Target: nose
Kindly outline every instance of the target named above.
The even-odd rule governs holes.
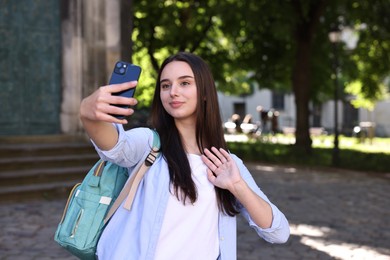
[[[178,96],[179,86],[176,84],[172,84],[170,90],[170,95],[173,96]]]

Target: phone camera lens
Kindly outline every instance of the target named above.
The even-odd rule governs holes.
[[[125,69],[124,68],[120,68],[119,70],[120,74],[124,74],[125,73]]]
[[[118,62],[116,65],[117,68],[121,68],[123,66],[121,62]]]

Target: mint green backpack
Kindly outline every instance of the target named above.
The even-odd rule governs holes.
[[[76,184],[70,193],[62,218],[55,233],[54,240],[60,245],[73,254],[81,259],[95,259],[96,248],[100,237],[108,221],[123,201],[126,209],[130,210],[138,185],[147,169],[153,164],[159,153],[160,145],[160,140],[156,131],[153,131],[153,146],[146,158],[136,165],[132,172],[131,177],[126,184],[129,176],[128,169],[109,162],[99,160],[87,174],[82,183]]]

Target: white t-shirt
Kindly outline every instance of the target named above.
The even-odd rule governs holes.
[[[188,157],[192,172],[192,177],[196,185],[198,194],[197,201],[193,204],[188,202],[184,205],[182,201],[179,201],[175,195],[170,194],[156,250],[155,256],[155,260],[190,259],[214,260],[218,258],[219,252],[218,225],[218,208],[214,185],[209,182],[207,178],[207,167],[202,161],[200,156],[189,153]]]

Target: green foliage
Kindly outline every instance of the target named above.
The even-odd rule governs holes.
[[[209,62],[220,89],[229,94],[248,94],[248,86],[245,82],[254,79],[263,87],[289,90],[296,48],[295,25],[308,23],[313,11],[315,1],[282,1],[248,0],[244,1],[234,0],[226,1],[208,0],[198,1],[194,0],[182,1],[153,1],[141,0],[134,3],[134,30],[133,35],[135,59],[140,63],[145,64],[143,78],[148,78],[145,82],[145,89],[154,86],[149,78],[154,77],[160,63],[168,55],[181,50],[195,52]],[[339,54],[344,84],[359,81],[361,85],[361,98],[369,98],[374,101],[382,98],[384,78],[389,75],[390,63],[389,20],[386,15],[390,12],[389,1],[340,1],[332,0],[323,5],[324,11],[314,32],[304,31],[299,33],[314,33],[313,44],[314,48],[310,50],[312,78],[311,97],[313,101],[324,101],[330,96],[333,85],[331,64],[333,59],[331,47],[328,38],[328,32],[335,23],[359,29],[359,42],[355,50],[348,50],[344,43]],[[148,103],[149,93],[142,98]]]
[[[290,87],[291,66],[293,59],[293,52],[294,44],[291,33],[291,8],[288,3],[270,1],[247,0],[249,1],[231,1],[226,5],[225,12],[219,14],[223,23],[221,28],[228,39],[236,45],[234,51],[237,57],[234,62],[236,66],[251,72],[253,79],[260,83],[260,87],[285,89]]]
[[[376,1],[372,2],[366,1],[347,1],[342,13],[345,20],[343,26],[350,26],[358,37],[357,48],[351,49],[344,44],[341,53],[342,57],[340,65],[346,93],[353,95],[355,98],[350,102],[356,108],[360,107],[372,110],[376,102],[384,99],[388,97],[389,87],[390,85],[388,80],[390,73],[390,31],[387,29],[390,25],[390,19],[384,14],[390,12],[390,1]]]
[[[371,111],[374,109],[375,103],[371,101],[367,100],[367,102],[362,95],[362,82],[360,81],[355,81],[346,86],[346,92],[351,94],[355,96],[355,98],[351,103],[356,107],[362,107],[367,109]]]
[[[313,148],[313,152],[309,155],[298,150],[293,145],[265,143],[260,142],[248,143],[230,142],[228,145],[230,151],[238,156],[243,160],[246,161],[284,165],[291,165],[305,167],[332,167],[332,148]],[[386,173],[390,173],[390,165],[388,162],[390,158],[390,154],[386,153],[367,153],[360,151],[348,149],[342,149],[340,152],[340,164],[339,168],[353,170],[369,172]]]
[[[134,54],[132,60],[134,64],[141,66],[142,70],[140,78],[137,86],[136,93],[136,97],[138,101],[137,107],[143,107],[147,107],[151,104],[154,93],[154,87],[156,83],[157,74],[156,71],[150,69],[151,65],[149,60],[144,58],[147,54],[147,50],[143,48],[143,50],[138,52]]]
[[[238,59],[243,55],[252,55],[251,50],[256,49],[253,44],[247,40],[257,32],[250,32],[251,28],[245,25],[246,15],[253,15],[253,12],[245,12],[245,18],[241,15],[242,10],[256,10],[258,5],[254,2],[242,3],[238,1],[197,1],[193,0],[187,1],[150,1],[142,0],[134,3],[134,26],[132,38],[134,43],[133,48],[133,61],[143,67],[142,79],[138,91],[139,97],[143,103],[150,104],[151,96],[148,91],[155,83],[150,78],[155,78],[159,65],[169,55],[178,51],[189,51],[198,54],[209,63],[216,81],[218,89],[228,94],[242,95],[249,94],[253,91],[253,73],[254,69],[248,65],[253,64],[253,59]],[[234,38],[227,32],[238,30],[239,38]],[[276,85],[285,86],[278,81],[272,80]],[[262,60],[268,60],[268,54],[264,54]],[[228,19],[230,14],[235,19]],[[285,73],[278,73],[287,78]],[[239,5],[239,13],[235,5]],[[266,45],[271,47],[271,42]],[[282,63],[279,68],[284,68]]]
[[[305,153],[300,150],[296,149],[296,147],[292,145],[278,144],[264,143],[260,142],[252,143],[244,143],[232,142],[228,144],[228,146],[230,151],[238,156],[242,159],[247,161],[262,162],[287,165],[289,164],[292,165],[317,166],[319,161],[323,162],[318,165],[328,166],[330,165],[331,159],[330,155],[324,153],[320,153],[316,152],[309,156]]]
[[[377,172],[390,173],[390,166],[388,162],[390,158],[390,154],[380,153],[366,153],[353,150],[342,150],[341,159],[341,167],[348,169],[359,170],[357,171]]]
[[[389,85],[390,55],[390,1],[386,0],[371,1],[341,0],[302,0],[298,1],[236,0],[219,1],[215,0],[164,0],[154,1],[140,0],[134,2],[133,60],[144,68],[137,93],[142,105],[148,106],[151,100],[157,71],[161,61],[169,55],[178,51],[189,51],[198,54],[208,62],[213,72],[219,90],[232,95],[249,95],[253,90],[253,86],[293,92],[299,105],[297,109],[297,144],[306,148],[311,144],[308,132],[309,102],[321,103],[330,99],[333,95],[335,72],[332,66],[337,64],[340,69],[337,74],[342,86],[346,86],[345,92],[355,95],[354,106],[368,106],[384,98],[384,93],[389,92]],[[356,47],[352,49],[343,41],[333,49],[328,37],[329,30],[335,26],[354,29],[359,37]],[[360,87],[356,88],[356,81]]]

